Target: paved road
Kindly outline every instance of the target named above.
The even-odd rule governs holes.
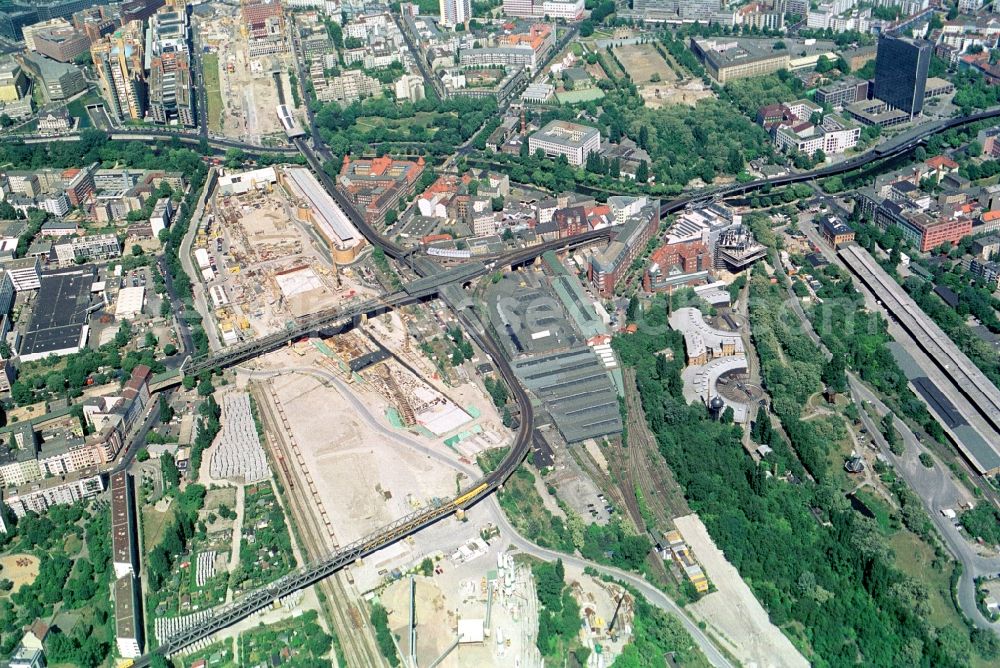
[[[166,293],[172,307],[181,348],[180,354],[165,359],[164,364],[169,369],[178,368],[186,356],[196,354],[190,329],[183,315],[183,302],[178,298],[173,285],[173,279],[169,271],[163,255],[161,254],[157,261],[160,272],[164,279]]]
[[[601,573],[625,582],[634,587],[652,604],[679,620],[712,665],[725,668],[733,666],[702,630],[684,614],[683,610],[671,599],[643,578],[631,573],[612,567],[606,566],[577,557],[540,547],[519,534],[509,522],[497,502],[496,495],[492,495],[485,503],[491,506],[495,521],[505,540],[527,554],[548,561],[560,559],[566,564],[582,569],[589,566]]]
[[[192,248],[203,212],[208,192],[207,187],[203,192],[189,223],[189,229],[182,240],[179,251],[179,257],[183,269],[191,281],[195,308],[202,319],[202,325],[207,335],[209,350],[214,352],[221,348],[215,321],[206,299],[206,291],[202,282],[200,273],[194,265],[192,255]]]
[[[986,619],[978,609],[975,598],[975,578],[1000,574],[1000,557],[985,557],[980,555],[974,545],[965,539],[952,522],[940,513],[941,508],[955,508],[968,497],[943,463],[921,444],[905,423],[897,418],[895,424],[901,435],[905,448],[903,455],[897,456],[892,453],[881,434],[877,421],[889,410],[878,397],[851,373],[849,377],[852,398],[858,407],[863,423],[887,459],[893,463],[895,469],[921,499],[925,509],[950,552],[963,565],[963,573],[958,582],[958,599],[961,608],[977,627],[1000,632],[1000,622],[994,623]],[[934,459],[935,465],[929,469],[920,463],[918,457],[922,453],[927,453]],[[876,419],[869,415],[869,411],[876,413]]]

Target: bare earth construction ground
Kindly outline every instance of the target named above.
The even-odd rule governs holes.
[[[290,374],[274,378],[270,381],[289,421],[290,431],[301,448],[306,468],[314,479],[323,505],[329,510],[333,531],[339,544],[346,544],[367,534],[375,527],[383,526],[430,503],[433,497],[447,498],[455,492],[455,474],[429,459],[388,440],[372,430],[335,388],[324,386],[320,379],[300,374]],[[390,426],[384,416],[385,407],[378,398],[367,392],[363,398],[373,414]],[[286,368],[302,364],[302,360],[287,360]]]
[[[675,519],[675,524],[717,590],[690,605],[698,618],[708,624],[730,652],[743,664],[771,668],[807,668],[809,664],[782,632],[771,623],[766,612],[754,596],[748,585],[741,579],[735,567],[726,560],[725,556],[716,546],[700,518],[693,514]]]

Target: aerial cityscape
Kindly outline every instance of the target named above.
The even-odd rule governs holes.
[[[986,668],[1000,662],[1000,6],[990,0],[10,0],[0,3],[0,668],[710,667],[903,666]]]

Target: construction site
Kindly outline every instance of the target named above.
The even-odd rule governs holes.
[[[275,111],[278,105],[286,104],[298,111],[298,96],[292,89],[289,72],[294,72],[296,66],[290,41],[285,33],[285,19],[280,14],[280,4],[276,3],[279,15],[270,18],[270,34],[255,34],[253,21],[256,17],[244,16],[248,9],[220,3],[211,3],[212,15],[200,15],[196,24],[201,44],[210,51],[205,58],[206,69],[217,67],[217,89],[214,72],[205,72],[209,98],[210,127],[219,134],[260,145],[286,144],[287,138]]]
[[[256,371],[269,377],[259,393],[281,418],[281,438],[286,441],[290,452],[281,465],[298,469],[314,490],[311,504],[322,514],[331,545],[346,544],[365,535],[370,527],[382,525],[453,495],[456,489],[456,467],[470,467],[477,453],[510,440],[494,409],[486,410],[488,399],[481,397],[477,404],[467,404],[421,374],[406,357],[394,355],[381,345],[379,338],[363,327],[331,338],[303,341],[267,357],[266,366],[279,372]],[[468,391],[479,392],[473,385]]]
[[[283,178],[283,172],[275,167],[238,174],[228,174],[219,178],[200,225],[192,253],[194,261],[204,283],[207,309],[213,312],[222,341],[227,345],[279,331],[292,319],[369,298],[377,293],[352,267],[335,265],[335,260],[345,258],[340,236],[328,234],[316,221],[316,206]],[[356,252],[358,243],[350,247]]]
[[[539,610],[536,586],[530,565],[504,549],[502,538],[489,545],[477,539],[462,545],[450,554],[438,558],[432,575],[416,574],[399,577],[378,592],[375,598],[388,610],[390,630],[399,638],[398,647],[407,665],[436,665],[448,668],[463,666],[520,666],[524,668],[540,668],[545,664],[536,644]],[[634,606],[633,596],[614,583],[607,583],[578,571],[567,569],[567,580],[572,594],[580,606],[579,642],[598,658],[591,665],[610,665],[630,639]]]

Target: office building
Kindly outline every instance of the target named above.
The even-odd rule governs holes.
[[[540,18],[547,17],[552,20],[561,19],[569,21],[577,21],[583,18],[585,7],[585,0],[503,0],[503,13],[508,16],[527,18]]]
[[[5,271],[10,277],[16,291],[40,289],[41,265],[41,260],[37,257],[27,257],[23,258],[5,260],[0,263]]]
[[[845,223],[838,217],[831,215],[825,215],[819,218],[819,227],[822,238],[832,247],[835,248],[844,243],[852,242],[855,238],[855,231]]]
[[[29,87],[29,82],[22,69],[21,65],[9,56],[5,56],[0,61],[0,102],[10,102],[19,100],[23,98]]]
[[[676,23],[700,21],[707,22],[713,19],[722,9],[722,0],[634,0],[633,7],[635,13],[644,20]]]
[[[23,39],[23,32],[24,28],[40,22],[45,22],[61,18],[67,18],[78,12],[99,4],[105,4],[103,0],[66,0],[61,2],[57,0],[52,1],[40,0],[35,2],[22,1],[6,3],[0,11],[0,35],[8,39],[16,41]]]
[[[121,5],[120,12],[121,20],[123,24],[132,21],[144,21],[148,19],[167,3],[163,0],[128,0]]]
[[[440,21],[441,25],[450,28],[460,24],[466,24],[471,17],[471,5],[470,0],[439,0],[440,16]]]
[[[176,123],[188,127],[196,126],[192,80],[189,64],[189,56],[185,53],[171,52],[152,57],[149,73],[149,110],[153,121],[160,124]]]
[[[74,27],[84,33],[92,43],[113,32],[118,26],[120,22],[120,16],[117,10],[102,6],[95,6],[73,13],[72,18],[72,23]]]
[[[839,154],[857,145],[861,132],[860,125],[835,114],[826,114],[821,124],[815,125],[810,122],[805,122],[789,125],[781,124],[774,131],[775,146],[784,151],[795,151],[811,155],[819,151],[829,155]]]
[[[59,29],[72,28],[72,24],[64,18],[56,18],[50,20],[42,21],[31,25],[25,26],[22,30],[26,50],[31,51],[36,51],[35,35],[38,33],[47,29]]]
[[[35,50],[40,54],[61,62],[72,62],[79,56],[86,53],[89,49],[91,41],[87,35],[71,27],[60,27],[56,28],[47,28],[36,32],[34,36]]]
[[[188,42],[189,27],[186,12],[162,11],[150,18],[147,44],[150,48],[149,75],[149,111],[154,122],[162,124],[175,123],[191,128],[196,124]]]
[[[576,166],[584,165],[589,154],[600,150],[600,132],[596,128],[566,121],[557,121],[549,123],[541,129],[529,136],[529,149],[532,155],[539,150],[543,151],[547,157],[553,158],[560,155],[565,156],[570,164]]]
[[[876,61],[874,85],[874,97],[885,102],[890,109],[905,111],[911,118],[921,113],[925,97],[925,89],[933,44],[925,40],[917,40],[889,35],[882,35],[879,40]]]
[[[698,283],[708,279],[711,266],[711,251],[701,239],[670,244],[665,244],[652,252],[643,279],[643,289],[649,292],[668,290],[673,287]]]
[[[40,85],[46,102],[55,102],[65,100],[87,89],[87,83],[80,68],[73,64],[67,63],[61,63],[36,53],[25,53],[20,57],[24,68],[35,81],[35,86]]]
[[[101,91],[111,113],[121,120],[142,120],[145,115],[147,100],[147,87],[144,74],[144,59],[143,26],[140,21],[132,21],[99,42],[92,45],[91,52],[95,68],[98,74]]]
[[[615,237],[603,250],[592,255],[588,267],[588,278],[603,297],[613,296],[618,281],[622,278],[632,262],[645,251],[646,246],[657,230],[659,223],[659,200],[647,201],[642,197],[639,201],[643,203],[641,210],[619,227]]]
[[[848,77],[842,80],[822,87],[817,90],[814,98],[817,105],[841,108],[861,100],[866,100],[868,96],[869,81]]]
[[[169,197],[165,197],[158,200],[155,204],[149,219],[152,230],[153,236],[158,238],[160,232],[170,227],[174,212],[173,203]]]

